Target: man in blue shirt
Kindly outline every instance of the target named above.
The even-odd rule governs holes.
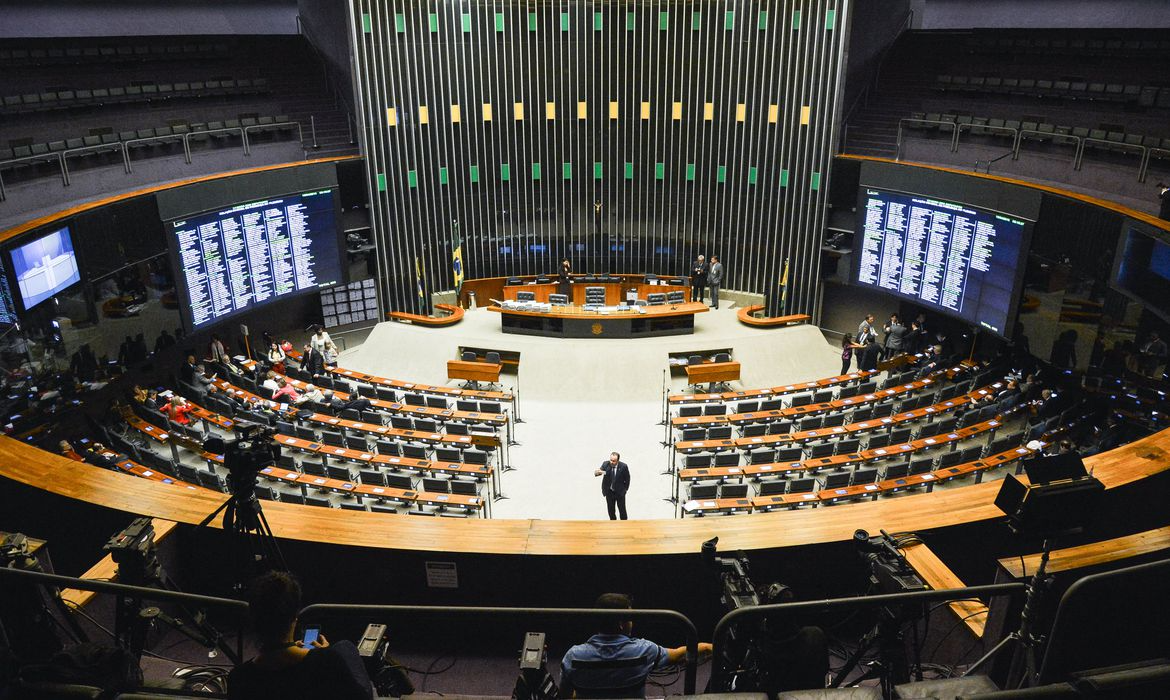
[[[562,661],[560,696],[584,698],[645,698],[645,682],[651,672],[684,661],[686,653],[686,646],[668,649],[650,641],[631,637],[633,621],[603,621],[599,632],[584,643],[570,647]],[[597,609],[628,609],[632,607],[630,597],[624,594],[608,593],[600,596],[594,604]],[[699,643],[698,648],[700,656],[710,655],[713,646],[708,643]]]

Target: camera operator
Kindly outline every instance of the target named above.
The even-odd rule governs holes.
[[[301,587],[294,577],[285,572],[271,572],[253,580],[248,591],[249,610],[259,646],[259,653],[252,659],[234,668],[228,677],[228,697],[234,699],[263,700],[270,698],[283,700],[328,698],[335,699],[365,699],[373,697],[372,684],[355,646],[345,639],[331,645],[322,634],[308,648],[294,638],[297,621],[297,612],[301,606]]]

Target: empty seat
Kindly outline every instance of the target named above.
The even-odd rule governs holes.
[[[692,484],[688,490],[688,495],[690,499],[717,498],[718,484]]]
[[[747,484],[722,484],[719,490],[721,498],[744,498],[747,496],[748,486]]]
[[[777,480],[762,482],[759,486],[759,495],[764,496],[779,495],[785,493],[788,486],[787,481]]]
[[[849,485],[853,473],[847,470],[842,472],[836,472],[825,475],[823,489],[833,489],[842,488]]]
[[[809,477],[807,478],[795,479],[789,482],[788,493],[805,493],[814,491],[817,487],[817,480],[813,478]]]

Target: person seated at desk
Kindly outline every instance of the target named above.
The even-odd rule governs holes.
[[[560,697],[601,698],[645,698],[645,682],[650,673],[681,662],[686,659],[686,647],[666,648],[648,640],[631,637],[633,621],[607,620],[600,623],[599,632],[583,643],[571,647],[562,658]],[[617,593],[601,594],[594,604],[595,609],[620,610],[633,608],[629,595]],[[698,643],[699,657],[710,655],[712,650],[711,643]]]
[[[189,425],[191,421],[188,415],[193,409],[183,397],[175,395],[171,399],[167,407],[166,413],[172,422],[181,425]]]
[[[270,392],[276,392],[280,387],[275,372],[271,370],[266,372],[265,377],[261,384],[262,388]]]
[[[321,403],[325,401],[325,393],[313,384],[308,384],[295,403],[299,404],[311,401],[314,402]]]
[[[301,607],[301,587],[293,576],[284,572],[271,572],[253,580],[248,591],[249,613],[256,633],[259,652],[254,658],[233,668],[228,678],[228,697],[232,699],[262,700],[271,699],[289,700],[330,698],[334,700],[365,699],[374,697],[372,684],[353,643],[345,640],[330,645],[323,634],[308,648],[294,638],[297,621],[297,612]]]
[[[272,400],[281,403],[297,403],[300,399],[300,395],[296,392],[295,388],[282,377],[277,380],[277,388],[272,395]]]
[[[65,440],[61,440],[58,444],[58,450],[59,454],[75,461],[84,462],[85,458],[75,450],[69,442]]]

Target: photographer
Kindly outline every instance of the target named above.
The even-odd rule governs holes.
[[[254,658],[234,668],[228,678],[228,697],[234,699],[263,700],[268,698],[286,700],[301,698],[364,699],[373,697],[372,685],[355,646],[346,639],[331,645],[322,634],[309,649],[294,638],[297,621],[297,612],[301,606],[301,588],[295,578],[285,572],[270,572],[252,581],[248,591],[249,610],[260,651]]]

